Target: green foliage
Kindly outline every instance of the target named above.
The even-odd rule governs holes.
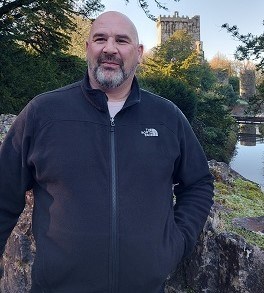
[[[245,114],[249,115],[254,116],[263,112],[264,98],[264,81],[262,81],[256,88],[257,90],[255,95],[247,99],[247,109],[245,110]]]
[[[177,31],[167,42],[153,49],[152,54],[145,59],[143,64],[140,68],[139,74],[142,86],[147,89],[155,93],[171,100],[181,109],[191,123],[196,134],[205,151],[208,159],[214,159],[227,162],[230,158],[236,143],[235,126],[235,122],[231,116],[229,108],[236,102],[237,96],[231,85],[220,85],[216,83],[217,80],[214,73],[208,63],[202,60],[194,49],[191,37],[184,31]]]
[[[204,91],[208,91],[212,89],[217,80],[208,62],[205,61],[200,65],[198,74],[200,75],[200,90]]]
[[[229,84],[220,84],[216,83],[213,89],[213,90],[216,94],[221,95],[224,101],[224,104],[229,107],[232,108],[236,103],[239,98],[238,94],[234,91],[233,87]]]
[[[230,76],[229,79],[229,83],[233,88],[234,92],[238,95],[239,95],[239,88],[240,90],[239,82],[240,82],[238,77],[236,76]]]
[[[0,1],[0,61],[1,65],[0,72],[0,112],[17,114],[25,104],[37,94],[60,87],[81,78],[86,68],[86,63],[77,57],[71,56],[62,52],[73,52],[77,48],[69,48],[70,40],[74,40],[74,31],[78,22],[75,15],[90,16],[104,8],[99,1],[92,0],[84,1],[64,1],[58,0],[50,2],[42,0],[35,1],[29,0],[23,2],[18,0],[10,1]],[[146,59],[139,71],[141,86],[173,101],[183,112],[192,124],[209,158],[221,159],[226,157],[224,149],[230,136],[232,121],[227,110],[228,105],[226,95],[231,93],[226,91],[217,94],[212,92],[206,93],[213,90],[215,79],[214,75],[207,62],[203,61],[199,55],[194,49],[191,37],[184,31],[178,31],[164,44],[153,50],[153,54]],[[148,1],[139,1],[140,6],[150,18],[152,17],[148,9]],[[154,1],[159,8],[164,8],[160,1]],[[78,56],[82,56],[81,50],[78,49]],[[197,107],[197,93],[199,93],[199,99]],[[130,0],[124,0],[127,4]],[[86,33],[82,32],[82,36]]]
[[[184,31],[178,31],[164,43],[157,47],[153,48],[151,56],[148,56],[144,61],[142,65],[142,71],[144,76],[154,75],[165,76],[173,76],[179,79],[184,80],[186,75],[185,72],[191,67],[199,64],[198,58],[192,48],[192,40],[190,36]]]
[[[233,185],[228,185],[221,182],[216,182],[215,185],[216,194],[215,197],[215,201],[219,203],[228,209],[228,212],[224,213],[224,228],[229,231],[236,233],[242,236],[250,243],[257,245],[261,248],[264,248],[264,241],[263,236],[257,234],[235,226],[233,225],[232,220],[233,218],[246,217],[254,217],[263,216],[264,195],[258,185],[241,179],[238,179],[234,181]]]
[[[1,66],[0,79],[0,113],[18,113],[30,99],[39,93],[53,89],[74,81],[81,78],[86,67],[86,63],[78,58],[68,54],[78,50],[78,56],[82,56],[82,50],[70,47],[70,43],[75,41],[76,34],[80,33],[78,24],[81,16],[85,18],[91,17],[104,9],[101,1],[91,0],[71,1],[53,0],[55,1],[33,0],[28,0],[24,1],[16,0],[0,0],[0,62]],[[141,7],[150,18],[151,15],[148,9],[148,1],[138,1]],[[155,2],[159,8],[167,9],[160,2],[155,0]],[[86,34],[82,31],[82,37]],[[128,3],[130,0],[123,0]]]
[[[219,161],[229,162],[230,155],[227,151],[227,145],[230,151],[230,139],[234,137],[231,134],[235,126],[235,122],[225,104],[225,98],[221,95],[215,94],[217,93],[210,91],[212,92],[200,92],[198,97],[197,112],[196,118],[192,124],[195,132],[197,134],[198,138],[204,149],[208,159],[215,159]]]
[[[226,104],[227,97],[213,92],[205,92],[201,91],[198,96],[187,84],[172,77],[160,76],[154,76],[150,77],[139,77],[140,85],[145,89],[155,93],[172,101],[180,108],[192,125],[195,132],[206,153],[208,159],[214,159],[221,161],[228,162],[233,151],[237,140],[236,129],[236,124],[230,113]]]
[[[194,119],[196,112],[197,97],[194,91],[190,89],[190,87],[186,84],[181,81],[176,79],[172,77],[160,76],[152,76],[150,77],[139,77],[139,82],[141,87],[154,93],[170,100],[176,104],[181,110],[185,115],[190,122]]]
[[[11,113],[16,114],[24,107],[26,103],[39,93],[60,87],[76,80],[83,76],[86,66],[85,62],[77,57],[69,56],[61,54],[47,57],[30,53],[24,49],[11,42],[9,43],[0,43],[0,62],[1,66],[0,73],[0,113]]]
[[[141,76],[169,76],[182,81],[194,88],[200,88],[206,90],[210,88],[215,81],[215,78],[207,62],[202,62],[198,53],[194,50],[192,37],[184,30],[178,30],[167,41],[159,46],[154,48],[151,55],[147,56],[141,66]]]
[[[70,37],[71,39],[69,47],[65,52],[66,54],[76,56],[83,59],[84,60],[86,59],[86,55],[85,44],[89,34],[92,22],[92,21],[89,20],[79,16],[75,16],[74,19],[77,29],[74,31],[70,32]]]
[[[62,49],[66,50],[70,42],[69,31],[75,30],[76,26],[72,19],[73,13],[78,15],[91,16],[95,13],[102,10],[104,7],[100,2],[95,0],[81,1],[69,1],[56,0],[52,1],[36,0],[37,1],[30,0],[24,1],[16,0],[12,1],[6,0],[0,0],[0,41],[4,42],[12,40],[24,45],[39,53],[48,54],[61,51]]]
[[[47,1],[43,0],[0,0],[0,42],[13,40],[20,43],[41,54],[48,54],[68,49],[70,42],[70,32],[76,31],[77,27],[73,16],[81,16],[85,18],[91,18],[99,12],[103,11],[105,7],[100,0],[82,0],[76,1],[68,0],[64,1],[60,0]],[[148,1],[144,0],[139,0],[138,3],[148,17],[153,20],[156,20],[155,16],[150,13]],[[157,0],[154,1],[158,8],[167,10],[166,6]],[[123,0],[128,4],[131,0]],[[180,0],[172,0],[177,3]]]
[[[153,58],[157,58],[162,60],[165,62],[169,62],[174,61],[179,63],[177,64],[180,64],[186,60],[194,51],[193,44],[193,40],[191,36],[184,30],[177,30],[168,40],[159,46],[155,47],[153,50]]]
[[[247,107],[245,111],[244,111],[246,115],[253,116],[254,116],[263,112],[263,109],[264,101],[263,97],[262,97],[258,95],[255,95],[251,97],[247,100]]]

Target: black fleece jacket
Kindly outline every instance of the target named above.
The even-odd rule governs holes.
[[[190,253],[205,222],[212,204],[213,188],[212,179],[205,156],[187,120],[177,107],[169,101],[139,88],[135,77],[132,86],[132,91],[123,108],[111,122],[109,115],[106,96],[101,90],[91,90],[87,74],[83,80],[60,89],[40,95],[33,99],[17,117],[0,149],[0,256],[4,251],[6,242],[24,207],[26,190],[33,189],[34,197],[33,230],[37,249],[32,275],[32,292],[67,293],[159,293],[168,274],[176,268],[182,257]],[[173,205],[173,186],[177,204]]]

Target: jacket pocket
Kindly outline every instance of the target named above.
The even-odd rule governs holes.
[[[181,261],[183,257],[185,250],[185,240],[183,235],[178,226],[174,220],[174,226],[173,224],[174,229],[173,238],[174,236],[175,245],[174,250],[175,248],[175,257],[174,264],[176,264],[176,265],[175,269],[177,266]]]
[[[161,259],[160,260],[160,264],[162,265],[164,273],[165,273],[167,277],[168,275],[177,269],[177,267],[181,261],[184,254],[185,245],[185,241],[183,236],[176,223],[173,221],[170,226],[169,235],[166,236],[168,237],[163,238],[162,251],[160,255]]]

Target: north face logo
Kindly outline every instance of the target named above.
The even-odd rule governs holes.
[[[145,131],[141,131],[141,135],[142,133],[145,137],[150,136],[158,136],[158,133],[156,129],[152,128],[146,128],[146,129]]]

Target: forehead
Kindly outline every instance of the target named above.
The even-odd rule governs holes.
[[[96,19],[93,24],[91,28],[90,34],[91,38],[94,34],[104,34],[113,36],[120,35],[125,35],[132,39],[133,40],[137,41],[138,40],[136,28],[130,20],[120,16],[115,15],[107,14]]]

